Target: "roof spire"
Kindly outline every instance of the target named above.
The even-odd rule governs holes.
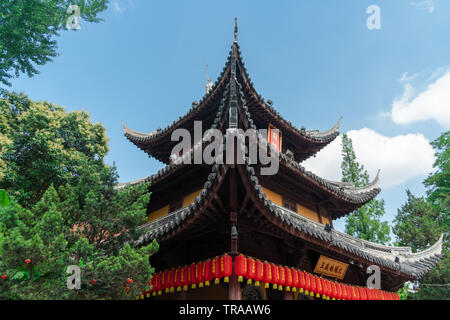
[[[235,16],[235,21],[234,36],[234,43],[237,43],[238,39],[238,30],[237,19]]]

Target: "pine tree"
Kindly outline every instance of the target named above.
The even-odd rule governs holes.
[[[388,222],[380,220],[385,215],[384,200],[373,199],[365,205],[346,216],[345,232],[361,239],[382,244],[387,244],[390,240],[390,230]],[[360,187],[369,183],[369,176],[363,165],[357,162],[351,139],[345,134],[343,134],[342,141],[342,156],[343,160],[341,165],[342,173],[342,181],[353,183],[356,187]]]

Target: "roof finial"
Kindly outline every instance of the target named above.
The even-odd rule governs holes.
[[[234,37],[234,43],[237,43],[238,39],[238,30],[237,19],[235,16],[235,22]]]
[[[206,66],[206,93],[209,93],[213,86],[212,80],[209,78],[208,73],[208,63]]]

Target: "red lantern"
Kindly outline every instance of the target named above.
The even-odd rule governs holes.
[[[248,268],[247,259],[244,255],[240,254],[235,259],[235,273],[238,277],[238,282],[243,282],[243,278],[247,276]]]
[[[332,291],[331,282],[329,280],[325,279],[323,279],[323,283],[324,291],[323,289],[325,297],[327,300],[330,299],[333,294]]]
[[[161,272],[157,274],[155,280],[155,290],[154,295],[158,294],[159,295],[163,294],[162,293],[162,289],[161,282],[162,273]]]
[[[205,286],[209,286],[212,279],[211,268],[211,260],[208,260],[204,262],[202,268],[202,278],[204,281]]]
[[[164,290],[166,294],[167,293],[169,292],[168,283],[168,270],[166,270],[162,272],[161,281],[161,285],[162,289],[160,290]],[[128,278],[127,281],[128,283]]]
[[[279,270],[277,265],[273,264],[271,264],[272,272],[273,285],[273,289],[277,289],[278,285],[280,281],[280,275]]]
[[[316,276],[314,276],[316,285],[316,298],[319,298],[324,295],[324,286],[323,279]]]
[[[352,291],[355,298],[353,299],[356,300],[360,300],[360,296],[359,292],[358,287],[352,286]]]
[[[177,292],[181,291],[181,278],[180,274],[181,272],[181,268],[176,268],[174,272],[174,289],[175,287]]]
[[[284,284],[286,287],[286,291],[291,291],[292,283],[292,273],[291,268],[287,267],[284,267],[284,274],[285,280]]]
[[[311,292],[310,292],[313,288],[313,282],[310,274],[306,272],[303,272],[303,273],[305,280],[305,288],[306,286],[305,294],[311,294]],[[315,288],[315,281],[314,283],[314,290]]]
[[[204,262],[199,262],[198,264],[197,262],[198,274],[198,280],[197,280],[199,288],[203,288],[204,286],[204,281],[205,281],[203,273]]]
[[[216,258],[211,259],[211,275],[215,280],[215,284],[219,284],[220,280],[219,281],[220,275],[219,266],[220,262],[220,258],[218,257],[214,257]]]
[[[338,299],[337,285],[336,284],[334,281],[329,281],[330,287],[331,285],[331,289],[330,298],[333,300]]]
[[[247,280],[247,284],[251,284],[252,282],[252,280],[254,280],[256,276],[256,263],[254,259],[249,257],[248,259],[247,257],[247,274],[246,276]]]
[[[265,288],[268,288],[270,283],[274,282],[273,281],[272,269],[271,264],[266,261],[263,264],[263,273],[264,271],[263,281],[265,284]]]
[[[314,297],[314,293],[318,292],[317,291],[317,284],[315,279],[316,277],[314,275],[310,274],[309,275],[311,285],[310,296],[313,297]]]
[[[189,281],[190,277],[190,270],[188,265],[182,267],[183,283],[182,281],[183,286],[183,290],[186,291],[189,289],[189,285],[190,285]]]
[[[264,267],[263,263],[259,260],[255,260],[256,268],[255,282],[255,286],[259,286],[260,281],[263,281],[264,277]]]
[[[306,286],[306,280],[305,273],[302,271],[298,270],[299,281],[299,285],[300,289],[299,292],[302,293],[305,291],[306,294],[308,294],[308,290]]]
[[[369,288],[364,288],[365,292],[366,292],[367,300],[372,300],[371,291]]]
[[[351,288],[350,286],[343,284],[343,287],[346,293],[346,300],[354,300]]]
[[[192,289],[195,289],[196,287],[196,283],[194,282],[195,274],[195,265],[194,263],[190,265],[189,264],[188,273],[188,286],[191,286]]]
[[[299,274],[297,270],[293,268],[291,269],[292,281],[292,291],[295,292],[296,292],[297,288],[299,288]]]
[[[194,285],[198,284],[200,288],[201,287],[203,286],[201,279],[201,265],[200,263],[196,263],[194,266],[193,282],[193,286]]]
[[[340,299],[339,300],[343,299],[343,293],[341,284],[337,282],[335,282],[337,293],[336,299]]]
[[[394,300],[400,300],[400,298],[398,294],[399,293],[394,293]]]
[[[224,277],[224,282],[227,283],[229,282],[229,278],[232,274],[232,266],[233,264],[231,256],[227,255],[229,254],[224,254],[220,259],[220,276],[223,277]]]
[[[26,259],[25,262],[27,264],[31,263],[31,260],[30,259]]]
[[[365,289],[366,288],[358,287],[359,292],[360,300],[368,300],[367,294]]]
[[[169,290],[170,293],[174,292],[175,282],[175,271],[174,269],[170,269],[168,273],[168,277],[167,286]]]
[[[278,289],[281,290],[284,288],[282,287],[286,285],[286,279],[285,268],[282,266],[278,266],[279,274],[280,277]]]

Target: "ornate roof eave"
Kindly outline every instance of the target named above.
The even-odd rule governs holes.
[[[116,185],[116,189],[120,189],[128,186],[132,186],[137,185],[143,183],[149,182],[153,184],[168,176],[170,174],[176,171],[182,167],[186,166],[186,163],[192,163],[194,156],[195,150],[202,144],[203,149],[209,141],[211,137],[206,133],[199,142],[183,155],[172,159],[172,163],[166,166],[155,174],[148,177],[125,183],[120,183]],[[221,103],[218,107],[215,117],[210,129],[215,129],[223,127],[226,116],[225,107],[225,103],[229,89],[229,84],[227,84],[222,97]],[[189,157],[191,161],[187,161]]]
[[[374,180],[365,186],[357,188],[350,184],[332,181],[324,179],[307,170],[297,162],[293,160],[285,154],[274,149],[264,137],[261,134],[259,138],[264,147],[265,144],[273,152],[277,153],[282,161],[279,161],[289,168],[298,176],[303,179],[305,179],[322,190],[326,192],[329,197],[333,197],[353,205],[353,208],[344,213],[340,214],[334,213],[334,219],[344,215],[349,212],[366,203],[376,197],[381,190],[379,186],[379,170]],[[243,111],[242,113],[249,128],[256,130],[256,127],[248,109],[244,94],[240,88],[239,92],[242,105],[241,107]]]
[[[284,119],[278,111],[274,107],[267,103],[263,97],[257,92],[245,66],[238,43],[235,43],[238,52],[237,58],[238,66],[241,71],[242,77],[246,86],[253,93],[253,97],[268,114],[276,121],[283,124],[301,141],[309,143],[316,144],[320,147],[316,152],[318,151],[331,142],[339,135],[339,128],[342,117],[338,119],[337,123],[329,130],[322,132],[315,130],[305,130],[303,127],[300,129],[293,125],[291,121]]]
[[[275,204],[266,197],[252,167],[247,166],[248,181],[252,184],[253,188],[247,192],[256,192],[256,199],[266,208],[267,212],[280,222],[284,229],[292,234],[297,236],[301,234],[318,239],[326,248],[331,249],[339,253],[340,249],[350,254],[366,260],[367,264],[373,263],[390,270],[391,273],[397,274],[401,273],[405,279],[416,279],[422,277],[438,262],[442,252],[442,246],[443,234],[440,238],[433,246],[419,253],[411,254],[411,247],[394,247],[382,245],[359,239],[333,229],[329,232],[325,230],[325,226],[321,224],[281,206]]]

